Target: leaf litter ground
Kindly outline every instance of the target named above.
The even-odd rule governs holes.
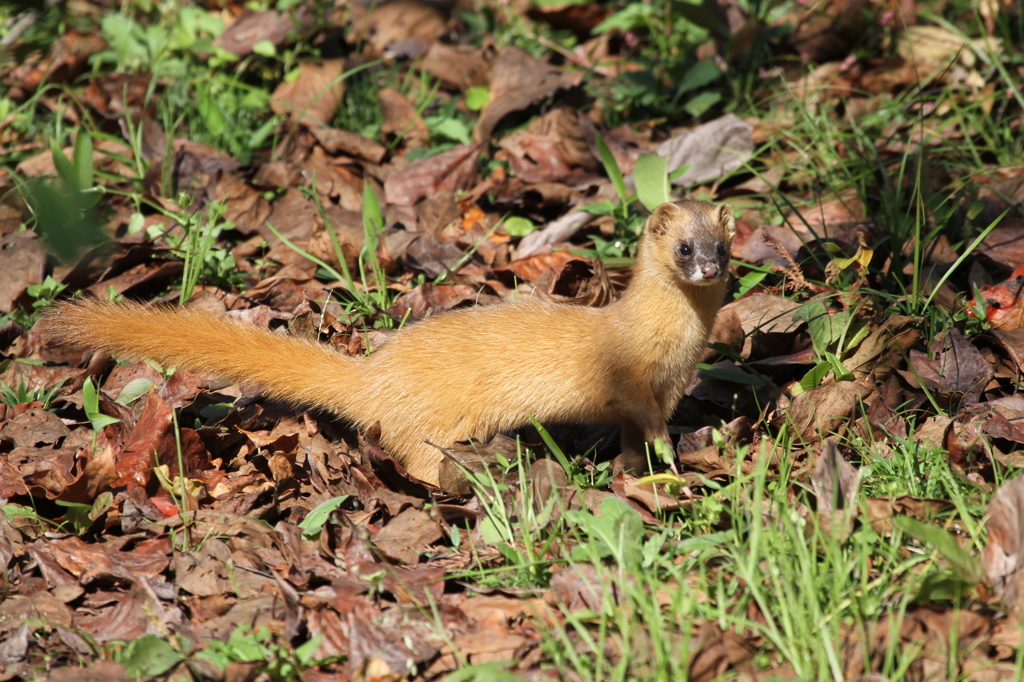
[[[1021,370],[1024,342],[1019,276],[1024,192],[1019,8],[1011,3],[882,6],[864,2],[666,5],[507,3],[446,7],[398,0],[387,3],[264,7],[176,4],[174,14],[88,3],[4,10],[0,182],[0,337],[5,355],[0,426],[1,657],[4,679],[516,679],[832,678],[837,679],[1020,679],[1024,535]],[[255,387],[46,345],[31,326],[52,299],[74,294],[188,304],[279,332],[317,339],[348,355],[373,352],[401,326],[454,308],[536,296],[579,305],[604,305],[622,292],[643,214],[642,200],[669,179],[677,196],[731,202],[740,218],[733,254],[736,283],[673,425],[675,467],[643,479],[613,473],[615,430],[585,427],[451,446],[438,490],[413,479],[367,434],[330,418],[261,399]]]

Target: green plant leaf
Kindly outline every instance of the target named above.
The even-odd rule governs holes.
[[[167,673],[182,660],[181,654],[174,649],[169,642],[155,635],[150,634],[140,637],[129,642],[116,658],[125,666],[127,676],[132,679],[142,677],[149,678]]]
[[[253,53],[266,57],[274,57],[277,53],[276,47],[272,41],[264,39],[253,43],[252,48]]]
[[[721,100],[722,96],[721,93],[714,91],[705,91],[688,100],[683,109],[693,117],[700,117]]]
[[[73,157],[76,186],[80,190],[85,190],[91,188],[93,184],[93,148],[91,137],[87,131],[80,128],[77,134]]]
[[[467,89],[465,94],[466,100],[466,108],[472,111],[479,111],[490,102],[490,90],[488,86],[475,86]]]
[[[958,580],[968,583],[975,584],[984,580],[985,574],[978,559],[960,546],[955,537],[947,531],[937,526],[931,525],[903,515],[898,515],[893,518],[894,526],[928,546],[934,549],[949,563],[953,576]]]
[[[150,379],[143,377],[137,377],[124,386],[118,394],[115,401],[120,404],[127,405],[144,395],[154,386],[154,382]]]
[[[56,500],[55,503],[59,506],[65,507],[65,512],[64,516],[67,523],[70,524],[76,534],[80,535],[89,530],[92,526],[94,521],[90,516],[92,505]]]
[[[634,178],[637,195],[640,201],[650,212],[660,205],[671,201],[670,188],[666,172],[667,158],[654,154],[643,154],[638,158],[634,170]]]
[[[56,139],[51,139],[51,153],[53,162],[59,178],[64,186],[74,191],[78,191],[77,175],[72,162],[68,160],[63,151],[59,146]]]
[[[625,204],[628,197],[623,175],[614,157],[604,141],[601,135],[597,134],[595,139],[597,148],[604,167],[618,194],[622,203]]]
[[[716,80],[722,76],[722,71],[714,64],[710,62],[699,61],[692,65],[684,74],[680,80],[677,89],[677,96],[695,90]]]
[[[565,511],[564,516],[569,522],[577,524],[596,545],[600,557],[611,556],[622,566],[631,569],[639,566],[642,559],[643,522],[638,512],[618,497],[607,497],[602,501],[599,516],[587,512],[575,510]],[[573,552],[573,558],[580,561],[588,559],[587,547],[579,546]]]
[[[465,666],[444,676],[445,682],[524,682],[524,678],[507,671],[513,662],[500,661]]]
[[[817,364],[800,379],[799,385],[803,391],[809,391],[819,386],[832,369],[832,364],[828,361],[824,361]]]
[[[330,499],[322,503],[309,512],[298,526],[306,537],[316,537],[320,532],[328,520],[331,513],[338,509],[349,497],[347,494]]]
[[[503,221],[502,226],[509,235],[516,237],[523,237],[535,231],[537,227],[532,221],[527,218],[519,216],[510,216]]]

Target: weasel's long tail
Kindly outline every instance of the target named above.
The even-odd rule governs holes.
[[[321,408],[351,418],[343,399],[346,387],[355,386],[361,376],[361,360],[341,355],[322,344],[235,323],[205,312],[166,307],[147,307],[134,303],[113,304],[98,300],[82,300],[58,305],[40,320],[43,337],[50,343],[100,349],[115,355],[135,359],[152,359],[164,365],[210,374],[232,381],[258,386],[266,394],[274,398]]]

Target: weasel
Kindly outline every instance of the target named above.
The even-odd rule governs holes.
[[[601,308],[533,301],[451,311],[409,326],[369,357],[345,357],[322,344],[237,324],[206,312],[89,300],[60,303],[39,322],[49,343],[90,347],[134,359],[149,358],[164,364],[257,386],[269,397],[329,410],[364,429],[380,422],[382,446],[402,462],[411,475],[437,486],[441,452],[426,441],[445,446],[468,437],[483,439],[528,424],[530,416],[543,423],[619,423],[626,468],[636,472],[646,467],[645,444],[659,438],[671,444],[666,424],[689,383],[726,292],[728,261],[736,226],[732,208],[693,200],[660,205],[646,220],[630,285],[619,300]]]

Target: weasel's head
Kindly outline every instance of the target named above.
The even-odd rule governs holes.
[[[731,207],[725,204],[715,205],[700,201],[682,201],[660,205],[648,219],[645,228],[644,239],[649,243],[647,259],[652,259],[668,269],[685,283],[698,286],[713,284],[721,281],[728,271],[731,244],[736,230],[734,215]]]

